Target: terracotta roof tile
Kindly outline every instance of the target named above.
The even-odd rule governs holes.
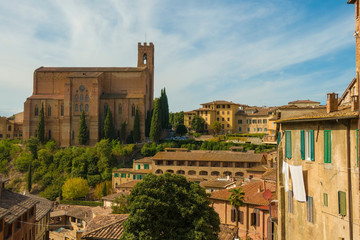
[[[245,194],[245,203],[249,204],[260,205],[265,205],[269,204],[267,200],[263,198],[263,191],[259,191],[260,189],[264,190],[263,187],[263,182],[261,181],[256,181],[258,182],[253,182],[245,184],[246,185],[241,186],[242,190]],[[212,193],[210,198],[223,200],[228,201],[228,199],[231,194],[230,190],[228,189],[224,189],[226,190],[220,190]]]
[[[271,168],[267,170],[261,177],[261,179],[265,180],[269,180],[276,181],[276,168]]]
[[[144,157],[146,158],[139,159],[134,161],[134,163],[152,163],[152,159],[149,157]]]
[[[53,202],[44,198],[34,195],[27,193],[24,195],[33,199],[38,202],[36,205],[36,221],[38,221],[40,220],[53,209]]]
[[[245,171],[252,172],[266,172],[268,168],[267,169],[266,165],[257,165],[259,166],[255,166],[248,169]]]
[[[204,181],[200,183],[200,186],[205,188],[209,187],[220,188],[224,188],[237,184],[233,181],[229,180],[226,181],[222,180],[211,180],[209,181]]]
[[[298,100],[294,101],[288,102],[289,105],[294,104],[309,103],[320,104],[320,102],[318,102],[310,100]]]
[[[122,235],[123,231],[123,222],[127,219],[128,215],[126,214],[113,214],[109,215],[97,216],[89,222],[82,236],[82,239],[100,239],[115,240],[119,239]]]
[[[261,153],[249,153],[226,151],[213,151],[193,150],[195,151],[183,152],[158,152],[153,158],[153,160],[178,160],[201,161],[222,161],[243,162],[261,162],[265,155]]]
[[[5,189],[3,189],[2,192],[0,202],[0,208],[7,209],[10,214],[6,215],[5,218],[5,222],[7,223],[11,223],[24,213],[37,204],[37,201],[30,198],[21,194],[16,193]]]
[[[121,193],[117,193],[109,195],[102,197],[103,200],[112,201],[114,201],[116,197],[117,198],[120,197],[122,195],[127,195],[130,193],[124,192],[119,192]]]

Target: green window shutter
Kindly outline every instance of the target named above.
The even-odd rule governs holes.
[[[128,174],[128,178],[130,178],[130,174]]]
[[[133,175],[133,179],[135,180],[136,179],[136,175],[134,173]]]
[[[338,193],[339,209],[339,214],[343,216],[346,216],[346,194],[345,192],[339,191]]]
[[[149,164],[145,164],[144,167],[144,169],[149,169]]]
[[[356,152],[357,158],[357,167],[359,167],[359,137],[358,139],[359,133],[359,129],[357,129],[356,132],[356,150],[357,154]]]
[[[304,160],[305,160],[305,131],[303,130],[301,130],[301,140],[300,138],[301,142],[301,159]]]
[[[285,131],[285,156],[286,158],[290,158],[292,157],[291,150],[291,131]]]
[[[324,130],[324,162],[327,163],[331,163],[331,130]]]
[[[114,173],[114,177],[116,177],[116,173]]]
[[[278,135],[277,144],[278,146],[281,140],[281,133],[279,130]]]
[[[328,206],[328,194],[327,193],[323,193],[324,206]]]
[[[140,169],[140,165],[137,165],[137,169]]]
[[[310,136],[310,157],[311,161],[314,161],[314,130],[310,130],[309,132]]]

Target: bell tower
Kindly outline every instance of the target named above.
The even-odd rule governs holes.
[[[150,109],[154,108],[153,107],[154,91],[154,45],[151,41],[148,45],[145,41],[143,45],[139,42],[138,45],[138,62],[137,67],[147,67],[149,71],[150,75],[150,81],[148,84],[148,88],[147,90],[149,98],[148,97],[150,104]]]

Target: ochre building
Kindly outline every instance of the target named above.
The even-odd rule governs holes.
[[[136,108],[139,110],[141,139],[145,139],[145,122],[146,112],[152,110],[154,86],[154,44],[138,43],[138,62],[137,67],[40,67],[34,71],[33,93],[24,104],[24,115],[23,138],[28,139],[36,134],[41,109],[43,105],[45,116],[45,134],[47,139],[53,139],[61,146],[78,145],[78,135],[81,112],[85,112],[90,139],[88,144],[93,145],[101,138],[104,118],[107,109],[111,109],[116,135],[120,136],[121,123],[127,122],[127,129],[126,136],[133,130],[133,126]]]

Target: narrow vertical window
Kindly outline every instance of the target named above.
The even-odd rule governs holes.
[[[291,131],[285,131],[285,156],[286,158],[290,158],[292,157],[291,146]]]
[[[132,116],[135,116],[135,105],[133,103],[132,108]]]
[[[143,64],[147,64],[147,55],[148,54],[144,53],[143,58]]]
[[[38,116],[38,106],[36,104],[35,109],[35,116]]]
[[[51,130],[49,130],[48,133],[48,139],[51,140],[52,139]]]
[[[48,115],[50,118],[51,114],[51,106],[49,104],[48,109]]]
[[[324,163],[331,163],[331,130],[324,130]]]
[[[64,116],[64,104],[61,104],[61,116]]]
[[[75,102],[78,102],[79,98],[78,94],[76,94],[75,97]]]
[[[312,223],[314,222],[313,219],[313,198],[309,196],[307,196],[307,221]]]
[[[80,96],[80,102],[83,102],[84,101],[84,97],[82,93]]]
[[[86,90],[86,94],[85,99],[86,102],[89,102],[89,99],[88,90]]]
[[[342,191],[339,191],[338,194],[339,210],[339,214],[343,216],[346,216],[346,193]]]
[[[118,106],[118,112],[120,118],[122,115],[122,105],[121,102]]]
[[[75,104],[75,112],[78,112],[78,104]]]
[[[88,104],[85,104],[85,112],[88,112]]]
[[[80,112],[84,111],[83,110],[83,104],[80,104]]]

